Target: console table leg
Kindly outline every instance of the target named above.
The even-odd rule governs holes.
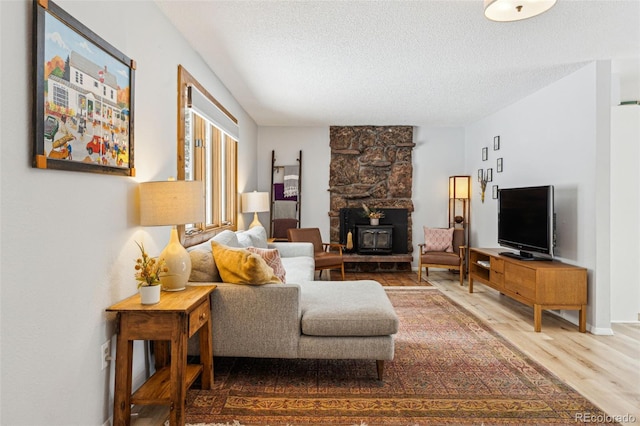
[[[208,390],[212,389],[214,377],[213,376],[213,356],[212,333],[212,326],[210,318],[202,327],[199,331],[200,350],[201,362],[203,366],[203,370],[201,374],[201,388],[204,390]]]
[[[133,341],[129,340],[122,332],[117,335],[115,380],[114,399],[114,426],[124,426],[130,424],[131,412],[131,405],[130,403],[131,393]]]
[[[185,425],[184,412],[186,393],[186,385],[185,380],[187,360],[187,319],[186,315],[180,320],[180,330],[174,331],[175,335],[171,341],[171,363],[170,367],[171,389],[171,400],[172,408],[170,412],[170,426],[180,426]]]
[[[541,332],[542,318],[542,306],[538,304],[534,304],[534,328],[535,332]]]

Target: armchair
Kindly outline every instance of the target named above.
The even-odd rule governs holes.
[[[434,235],[442,236],[451,231],[446,229],[434,229],[425,227],[425,243],[419,245],[419,258],[418,281],[421,282],[422,268],[424,268],[427,276],[429,267],[438,268],[443,268],[458,271],[460,284],[463,285],[463,281],[466,274],[466,267],[465,263],[466,251],[464,229],[453,229],[451,239],[445,245],[440,247],[427,239]],[[453,251],[447,251],[448,248]]]
[[[292,242],[311,242],[314,247],[315,270],[320,272],[320,277],[324,269],[340,269],[343,282],[345,278],[344,271],[344,263],[342,253],[342,244],[324,243],[323,244],[319,228],[291,228],[287,230],[288,240]],[[330,251],[334,249],[338,251]]]

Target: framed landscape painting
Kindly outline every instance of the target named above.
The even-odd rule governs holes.
[[[135,62],[87,28],[50,0],[34,0],[34,67],[35,71],[34,100],[34,120],[33,167],[102,173],[131,176],[135,175],[133,126],[134,120],[134,86]]]

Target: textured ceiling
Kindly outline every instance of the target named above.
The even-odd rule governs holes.
[[[496,23],[483,18],[483,0],[411,1],[213,1],[156,0],[161,9],[203,58],[257,124],[264,126],[375,125],[410,125],[461,126],[482,118],[561,78],[593,60],[616,59],[635,59],[625,72],[637,73],[640,60],[640,0],[625,1],[561,0],[549,12],[528,20],[510,23]]]

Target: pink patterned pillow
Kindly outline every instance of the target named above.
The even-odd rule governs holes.
[[[267,249],[252,247],[245,248],[250,252],[260,255],[265,261],[274,271],[274,275],[280,279],[283,284],[287,282],[285,280],[286,272],[283,266],[281,260],[279,253],[277,249]]]
[[[424,227],[424,239],[425,243],[424,250],[425,252],[432,251],[438,251],[453,252],[453,234],[454,228],[432,228]]]

